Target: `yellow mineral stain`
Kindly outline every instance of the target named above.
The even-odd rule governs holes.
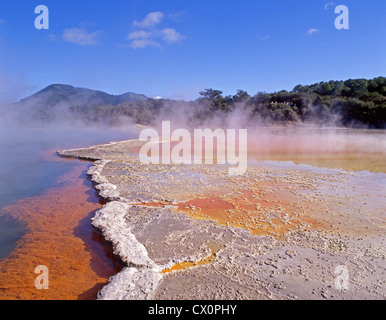
[[[182,270],[188,268],[204,265],[214,262],[216,257],[217,252],[213,252],[212,250],[212,252],[209,256],[205,258],[195,262],[187,261],[181,262],[174,265],[171,268],[161,271],[161,273],[167,273],[178,270]]]
[[[295,196],[291,193],[275,189],[264,195],[257,190],[239,190],[238,195],[211,196],[193,199],[183,203],[177,204],[176,212],[182,212],[195,219],[214,220],[218,224],[247,229],[253,234],[258,235],[269,235],[278,238],[292,230],[308,227],[317,224],[315,220],[305,213],[310,209],[312,204],[304,200],[300,205],[295,203]]]

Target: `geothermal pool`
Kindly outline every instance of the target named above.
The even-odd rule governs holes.
[[[127,132],[115,130],[52,128],[19,129],[1,128],[0,189],[0,299],[93,299],[100,288],[120,268],[103,238],[94,230],[89,222],[93,212],[101,208],[100,201],[85,173],[92,163],[76,160],[62,159],[56,156],[57,147],[85,146],[98,143],[105,143],[111,140],[126,139],[132,137]],[[34,282],[37,275],[34,271],[37,265],[47,265],[52,272],[49,277],[51,290],[36,290]]]
[[[136,167],[125,162],[126,151],[135,152],[138,148],[119,149],[121,145],[106,148],[107,155],[118,160],[104,169],[112,182],[117,184],[124,197],[144,196],[140,205],[156,210],[170,204],[151,197],[154,187],[160,197],[174,199],[175,211],[198,221],[215,221],[219,226],[232,227],[249,232],[252,238],[247,241],[266,236],[281,239],[290,233],[305,230],[332,233],[338,236],[377,239],[371,246],[385,239],[386,149],[386,132],[380,130],[265,128],[248,132],[248,147],[251,172],[244,180],[233,181],[206,170],[191,170],[176,166],[157,168]],[[99,233],[91,227],[91,219],[102,206],[93,184],[87,179],[86,172],[92,164],[82,160],[60,158],[55,155],[56,150],[79,147],[133,138],[136,137],[123,132],[91,130],[56,133],[39,130],[34,130],[1,145],[4,155],[1,160],[0,231],[0,299],[93,299],[111,276],[119,272],[122,267],[113,256],[110,248]],[[213,241],[206,252],[194,261],[181,260],[163,270],[164,279],[183,276],[186,269],[202,266],[202,270],[215,266],[222,257],[226,244]],[[50,271],[50,290],[39,291],[34,286],[34,267],[42,264],[48,266]],[[159,292],[169,286],[166,281],[159,286]],[[149,234],[141,234],[142,240],[148,242]],[[151,255],[156,250],[149,245],[148,250]],[[167,260],[167,251],[161,260]]]

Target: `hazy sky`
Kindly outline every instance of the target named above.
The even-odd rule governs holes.
[[[386,74],[386,0],[346,0],[339,2],[323,0],[301,0],[237,1],[215,0],[134,1],[114,0],[108,1],[38,0],[0,0],[0,94],[5,94],[12,98],[19,98],[32,93],[52,83],[64,83],[119,94],[129,91],[145,94],[150,97],[158,96],[176,98],[195,99],[203,88],[221,89],[225,94],[235,94],[237,89],[246,89],[251,95],[261,91],[273,92],[283,89],[290,90],[297,84],[308,84],[328,80],[344,80],[350,78],[371,78]],[[337,16],[334,12],[335,7],[342,4],[349,8],[349,30],[336,30],[334,23]],[[49,30],[36,30],[34,23],[37,16],[34,11],[37,5],[46,5],[49,10]]]

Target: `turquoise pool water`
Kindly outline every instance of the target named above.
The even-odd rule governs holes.
[[[38,195],[47,189],[54,186],[58,177],[71,169],[73,162],[52,161],[49,155],[55,154],[55,150],[88,146],[112,141],[135,138],[129,130],[101,128],[28,128],[3,128],[0,131],[0,253],[0,259],[6,257],[15,247],[17,242],[25,233],[24,225],[5,214],[3,208],[21,199]]]

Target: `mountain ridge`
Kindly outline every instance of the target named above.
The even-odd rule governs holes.
[[[35,93],[14,103],[14,105],[23,105],[39,107],[45,106],[52,108],[62,104],[72,107],[82,108],[83,107],[90,107],[100,105],[108,105],[115,106],[122,103],[140,101],[150,99],[144,95],[131,92],[127,92],[120,95],[113,95],[102,91],[79,87],[75,87],[67,84],[52,84]]]

